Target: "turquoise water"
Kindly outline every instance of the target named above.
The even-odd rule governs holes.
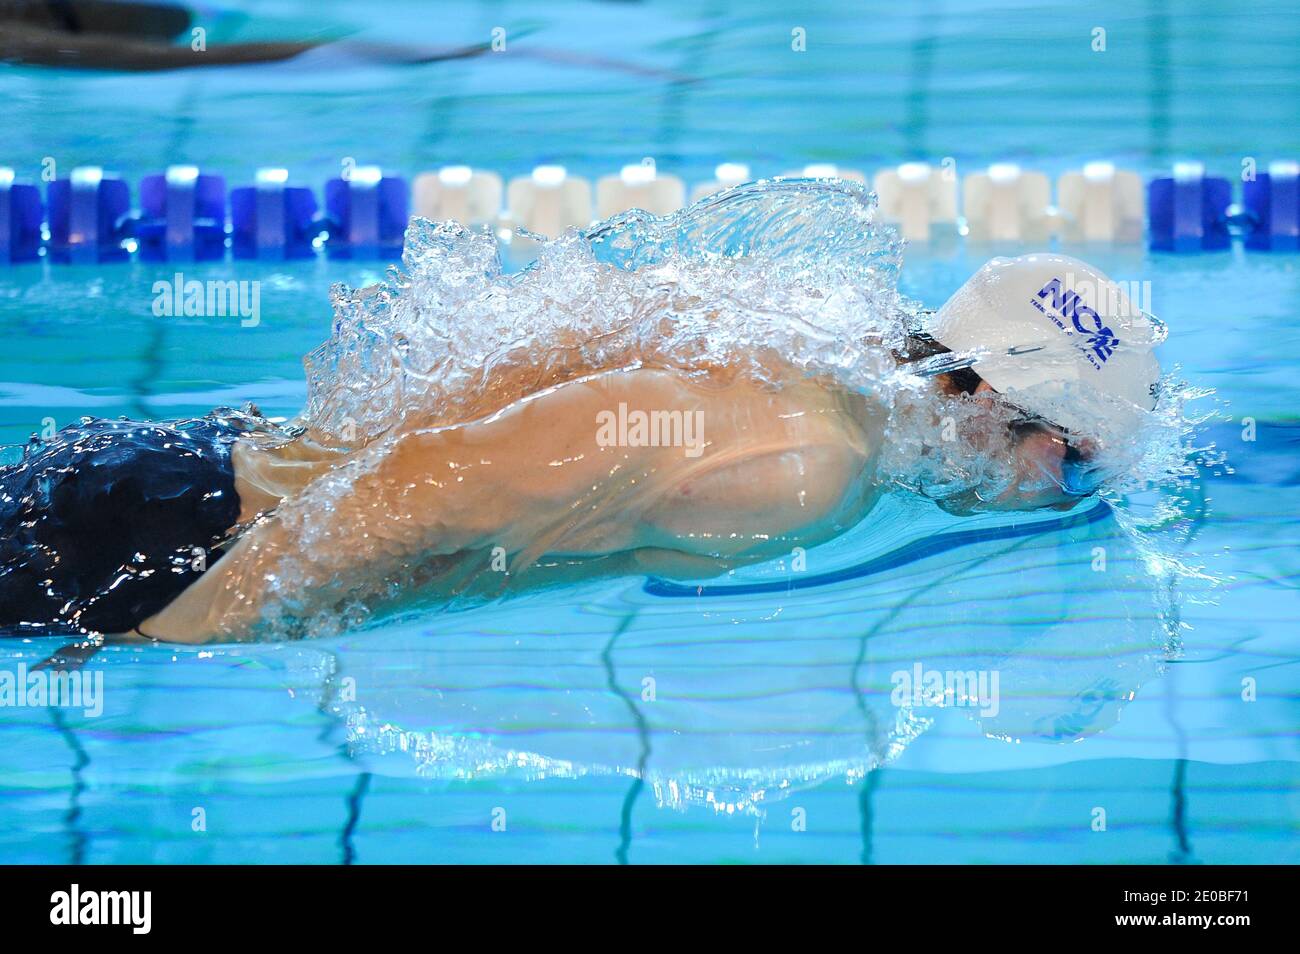
[[[1221,447],[1230,466],[1204,470],[1187,490],[1191,517],[1159,537],[1163,553],[1202,567],[1219,585],[1180,581],[1174,593],[1106,511],[955,520],[895,499],[857,530],[808,554],[806,571],[770,563],[713,581],[699,594],[634,578],[603,579],[460,612],[404,616],[336,638],[280,645],[108,648],[85,664],[105,677],[105,711],[0,708],[0,860],[8,862],[1119,862],[1297,862],[1300,456],[1298,258],[1234,253],[1189,258],[1089,251],[1113,278],[1151,282],[1151,308],[1172,326],[1161,359],[1216,395],[1203,439]],[[1297,156],[1298,25],[1284,4],[1253,6],[1247,25],[1232,5],[1098,4],[1078,13],[1050,4],[924,4],[867,13],[846,5],[796,22],[776,5],[564,4],[542,12],[506,4],[448,6],[437,22],[417,4],[391,3],[366,38],[461,45],[504,23],[526,55],[403,68],[301,64],[131,79],[6,67],[0,78],[11,123],[3,162],[35,172],[42,157],[107,163],[134,177],[182,158],[241,176],[268,162],[286,163],[313,183],[334,172],[343,154],[408,171],[463,160],[513,174],[550,159],[594,175],[646,154],[693,180],[722,160],[748,160],[760,174],[825,159],[864,168],[921,155],[954,155],[962,165],[1008,158],[1054,171],[1103,155],[1150,174],[1189,154],[1230,175],[1242,156]],[[305,394],[299,358],[328,334],[328,284],[373,280],[379,272],[351,263],[186,265],[187,277],[262,281],[261,322],[152,316],[153,285],[171,266],[21,267],[0,274],[0,442],[87,414],[172,417],[251,399],[270,415],[296,412]],[[894,672],[923,669],[999,671],[1002,711],[985,719],[965,707],[899,709],[888,701]],[[258,4],[257,23],[228,14],[213,24],[215,37],[283,36],[363,24],[367,15],[342,5]],[[939,304],[992,250],[971,248],[945,257],[909,252],[903,290]],[[48,639],[0,642],[1,669],[40,662],[62,644]],[[790,29],[807,28],[809,53],[789,53]],[[1108,52],[1089,51],[1089,30],[1107,26]],[[1172,611],[1180,625],[1172,639],[1160,615]]]

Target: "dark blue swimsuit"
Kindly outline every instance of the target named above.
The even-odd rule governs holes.
[[[158,424],[120,420],[86,419],[59,432],[53,439],[30,449],[22,462],[0,469],[0,635],[23,635],[49,630],[110,633],[128,631],[165,606],[215,562],[240,514],[229,447],[243,431],[241,426],[216,416]]]

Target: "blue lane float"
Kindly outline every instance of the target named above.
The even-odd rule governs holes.
[[[22,262],[36,260],[40,254],[43,207],[38,187],[33,184],[23,183],[16,180],[12,169],[0,167],[0,262]]]
[[[44,207],[37,186],[16,181],[11,169],[0,167],[0,262],[16,263],[39,259],[43,251],[54,262],[122,261],[130,258],[129,239],[135,238],[141,260],[198,261],[223,259],[229,244],[233,258],[277,260],[314,257],[322,246],[331,258],[391,260],[400,257],[411,201],[407,180],[373,166],[357,167],[325,184],[323,215],[312,188],[288,186],[286,169],[260,169],[255,185],[231,190],[228,203],[224,178],[189,166],[172,166],[166,172],[145,177],[140,184],[140,212],[132,217],[129,184],[97,167],[78,167],[69,178],[49,182]],[[1153,251],[1187,253],[1228,249],[1238,236],[1249,251],[1300,251],[1300,162],[1276,161],[1254,179],[1242,183],[1242,206],[1233,206],[1233,186],[1227,178],[1207,175],[1201,162],[1179,162],[1171,174],[1146,183],[1147,239]],[[1133,173],[1133,197],[1126,207],[1138,224],[1142,215],[1139,181]],[[1064,225],[1053,232],[1060,241],[1070,241]],[[1063,185],[1057,200],[1070,204]],[[490,211],[478,213],[490,222]]]
[[[255,186],[233,189],[230,195],[232,254],[241,259],[281,260],[312,257],[315,253],[313,242],[321,230],[316,221],[317,205],[315,196],[309,188],[288,186],[288,172],[284,169],[273,168],[258,170]]]
[[[81,167],[74,170],[68,179],[57,179],[48,183],[47,196],[50,238],[48,249],[52,259],[59,262],[80,264],[128,260],[129,253],[122,243],[129,235],[130,189],[125,181],[96,167]]]
[[[1230,248],[1231,236],[1228,227],[1228,211],[1232,201],[1231,185],[1226,178],[1206,176],[1204,166],[1197,162],[1176,163],[1172,177],[1155,178],[1148,186],[1149,245],[1152,250],[1176,252],[1210,251]]]
[[[224,177],[201,173],[196,166],[170,166],[165,173],[146,176],[140,184],[141,215],[135,224],[135,233],[142,261],[203,261],[223,258],[225,249],[226,190]]]
[[[1269,172],[1258,174],[1254,180],[1243,183],[1243,204],[1253,226],[1244,238],[1245,248],[1256,250],[1293,251],[1300,250],[1300,163],[1288,161],[1270,163]]]
[[[401,254],[404,233],[409,219],[409,186],[402,177],[384,175],[377,166],[355,167],[348,176],[329,180],[325,187],[325,205],[329,231],[326,248],[331,257],[350,259],[396,258]]]

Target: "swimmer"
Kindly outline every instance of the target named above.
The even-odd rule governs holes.
[[[456,47],[433,47],[352,40],[341,38],[195,44],[192,32],[199,10],[178,3],[137,0],[0,0],[0,61],[36,66],[134,72],[149,72],[282,62],[320,51],[315,63],[322,69],[337,68],[350,62],[401,65],[413,65],[462,59],[490,53],[492,44],[485,42]]]
[[[0,474],[0,627],[52,626],[188,643],[250,638],[272,603],[286,604],[295,617],[343,613],[364,580],[401,590],[465,554],[508,553],[515,568],[549,557],[584,559],[627,556],[641,572],[697,578],[827,541],[861,521],[890,483],[878,470],[890,413],[883,400],[814,375],[795,375],[780,388],[719,367],[705,374],[636,365],[579,374],[470,419],[411,426],[357,449],[333,443],[307,423],[293,438],[272,439],[238,412],[171,424],[93,421],[72,427]],[[951,437],[1005,453],[1011,478],[940,500],[952,513],[1070,507],[1097,489],[1091,465],[1110,434],[1131,432],[1155,405],[1159,378],[1150,323],[1102,273],[1077,260],[1051,253],[989,261],[892,356],[937,413],[942,401],[964,410],[963,427]]]

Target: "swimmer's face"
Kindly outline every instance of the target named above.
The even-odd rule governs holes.
[[[1090,479],[1089,464],[1096,452],[1096,446],[1091,441],[1072,438],[1061,429],[1043,420],[1026,416],[1006,425],[1005,412],[995,416],[994,409],[998,402],[998,392],[972,372],[967,370],[939,377],[941,390],[948,396],[968,395],[969,399],[988,409],[991,426],[1004,431],[1015,480],[991,498],[974,491],[945,503],[947,509],[963,512],[994,510],[1030,510],[1048,507],[1068,509],[1096,490],[1095,481]]]

